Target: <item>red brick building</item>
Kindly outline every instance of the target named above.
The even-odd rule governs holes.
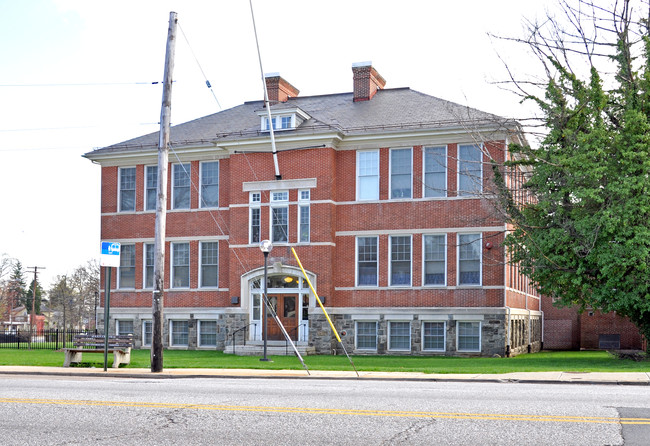
[[[542,342],[541,300],[507,261],[502,243],[507,226],[490,202],[491,162],[502,163],[507,157],[507,143],[522,138],[516,122],[404,88],[384,89],[385,81],[369,63],[353,64],[353,93],[299,97],[299,91],[277,74],[266,77],[277,149],[277,173],[272,152],[267,112],[263,101],[252,101],[172,128],[169,171],[165,279],[165,344],[171,348],[231,348],[233,332],[239,344],[244,335],[249,345],[261,341],[261,301],[264,259],[258,244],[269,238],[274,246],[269,258],[268,297],[291,338],[299,345],[321,354],[337,348],[325,319],[289,250],[293,246],[350,353],[389,354],[506,355],[539,350]],[[121,263],[111,285],[111,330],[134,333],[138,347],[151,343],[151,309],[158,133],[93,151],[84,156],[102,166],[101,239],[122,243]],[[277,326],[269,323],[269,339],[283,338]]]

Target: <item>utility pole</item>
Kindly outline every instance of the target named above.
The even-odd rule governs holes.
[[[47,269],[44,267],[33,266],[35,267],[26,267],[34,269],[34,276],[32,288],[32,307],[30,319],[30,331],[29,348],[31,351],[31,346],[32,340],[34,333],[35,311],[36,290],[37,284],[37,275],[39,269]]]
[[[163,84],[163,88],[158,155],[157,202],[156,208],[154,258],[154,289],[152,299],[152,335],[151,358],[151,372],[163,372],[163,325],[165,245],[167,194],[167,173],[170,132],[172,77],[174,62],[174,55],[176,38],[177,18],[177,13],[170,12]]]

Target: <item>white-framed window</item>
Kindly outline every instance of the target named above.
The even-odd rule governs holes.
[[[211,208],[219,206],[219,161],[213,161],[211,162],[202,162],[200,166],[200,208]]]
[[[388,326],[389,333],[388,338],[388,350],[411,351],[411,335],[410,322],[406,321],[389,321]]]
[[[287,243],[289,230],[288,199],[289,194],[288,191],[273,191],[271,194],[271,205],[270,209],[271,215],[271,241],[275,243]]]
[[[144,243],[144,260],[143,264],[144,268],[144,288],[153,288],[154,284],[154,246],[156,246],[152,243]]]
[[[481,352],[481,321],[457,321],[457,351],[462,352]]]
[[[357,169],[356,173],[357,185],[357,200],[379,200],[379,150],[370,150],[366,151],[357,151]]]
[[[260,206],[261,202],[261,192],[251,192],[249,196],[249,239],[251,244],[259,243],[261,240],[261,210]]]
[[[152,330],[153,324],[152,320],[143,320],[142,323],[142,345],[145,346],[151,346],[152,342]]]
[[[133,335],[134,331],[134,324],[133,320],[116,319],[116,334],[119,335]]]
[[[423,284],[426,286],[446,286],[446,235],[423,235],[423,266],[424,270],[423,277]]]
[[[432,197],[446,197],[447,193],[447,146],[436,146],[432,147],[423,147],[424,157],[423,158],[424,169],[424,186],[423,197],[427,198]]]
[[[458,234],[458,285],[481,285],[482,267],[482,261],[481,256],[482,252],[481,247],[482,242],[480,233],[474,234]]]
[[[412,278],[411,267],[412,239],[410,235],[408,236],[390,236],[390,286],[411,286],[411,276]]]
[[[458,195],[477,195],[481,193],[483,188],[482,165],[482,151],[480,146],[476,144],[470,144],[466,145],[458,145]]]
[[[198,343],[199,347],[212,346],[213,347],[217,345],[217,322],[214,320],[198,320]]]
[[[356,237],[356,255],[357,265],[356,269],[357,273],[357,286],[378,286],[378,239],[377,235],[372,237]]]
[[[200,287],[218,287],[218,242],[200,242]]]
[[[377,321],[356,321],[355,340],[356,349],[361,350],[377,350]]]
[[[155,211],[157,204],[157,192],[158,170],[158,166],[145,166],[145,210],[150,211]]]
[[[271,118],[273,123],[273,130],[288,130],[294,128],[293,119],[293,115],[286,115],[282,116],[276,116]],[[269,122],[268,117],[262,117],[262,131],[269,131]]]
[[[123,167],[119,169],[119,212],[130,212],[135,211],[136,176],[136,167]]]
[[[422,350],[429,351],[439,351],[444,352],[446,349],[446,321],[424,321],[422,324]]]
[[[118,270],[118,288],[123,289],[130,289],[135,288],[135,244],[122,244],[120,250],[120,266]]]
[[[390,149],[390,195],[391,199],[412,198],[412,148],[405,148],[403,149]]]
[[[191,166],[190,162],[185,164],[174,164],[172,167],[172,209],[190,209],[191,185]]]
[[[171,284],[173,288],[189,288],[190,284],[190,244],[187,242],[175,242],[171,244],[172,252],[172,269],[171,274],[172,280]]]
[[[170,320],[170,331],[169,329],[170,343],[169,341],[170,346],[188,346],[189,342],[189,322],[186,320]]]
[[[310,239],[310,190],[300,190],[298,193],[298,213],[299,211],[298,220],[298,243],[309,243]]]

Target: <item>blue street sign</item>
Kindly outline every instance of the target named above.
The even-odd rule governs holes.
[[[120,249],[121,245],[117,242],[106,242],[102,241],[101,245],[100,266],[111,267],[119,267],[120,263]]]

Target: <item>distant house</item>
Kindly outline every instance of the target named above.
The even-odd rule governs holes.
[[[542,348],[542,303],[514,266],[509,266],[502,242],[508,227],[490,203],[491,160],[501,164],[508,156],[507,143],[524,140],[516,122],[405,88],[385,89],[385,80],[369,63],[353,64],[353,92],[301,97],[297,89],[277,74],[265,77],[272,107],[270,123],[263,101],[252,101],[172,128],[168,184],[165,281],[164,341],[168,348],[228,349],[232,332],[246,327],[247,344],[260,342],[264,259],[258,244],[268,238],[274,246],[269,259],[268,299],[292,339],[320,354],[336,349],[331,332],[289,249],[293,246],[350,353],[361,354],[448,355],[513,355]],[[121,242],[121,264],[111,284],[111,331],[133,333],[138,347],[151,345],[151,312],[158,133],[154,133],[87,153],[83,156],[101,165],[101,239]],[[278,173],[271,152],[270,125],[275,129]],[[269,323],[269,339],[283,338],[274,322]]]
[[[6,332],[21,330],[22,331],[30,329],[30,324],[31,314],[23,305],[11,309],[8,313],[7,318],[2,323],[2,329]],[[34,319],[35,321],[35,329],[38,331],[43,331],[45,324],[45,316],[41,315],[35,315]]]

